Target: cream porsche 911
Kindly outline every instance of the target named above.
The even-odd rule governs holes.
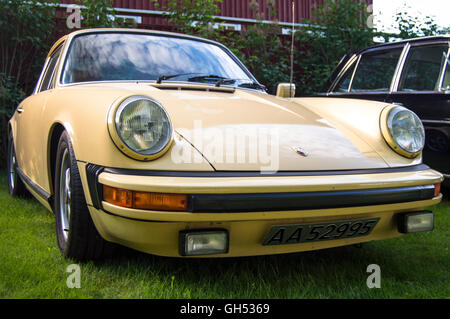
[[[63,37],[51,48],[34,92],[19,105],[9,123],[8,176],[10,195],[17,196],[29,192],[55,215],[57,242],[63,256],[80,260],[103,258],[117,244],[155,255],[182,257],[224,257],[287,253],[321,249],[396,237],[406,233],[428,231],[434,228],[434,214],[429,207],[441,202],[440,186],[443,176],[422,163],[421,154],[424,143],[424,130],[421,122],[414,113],[400,106],[352,99],[314,98],[292,98],[293,85],[279,84],[276,95],[268,95],[264,88],[227,48],[216,42],[179,34],[127,29],[92,29],[77,31]]]

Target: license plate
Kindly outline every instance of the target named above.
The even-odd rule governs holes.
[[[279,225],[272,226],[263,241],[263,245],[269,245],[292,244],[319,241],[333,240],[366,236],[370,234],[378,222],[380,218],[371,218],[369,219],[321,223],[307,224]]]

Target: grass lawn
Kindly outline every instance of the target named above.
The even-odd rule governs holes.
[[[436,207],[436,226],[433,232],[406,235],[400,238],[368,243],[361,248],[347,247],[311,252],[283,255],[243,258],[191,260],[158,257],[124,249],[113,259],[98,263],[89,262],[81,265],[81,288],[69,289],[66,284],[67,276],[66,267],[73,263],[61,256],[56,244],[54,216],[33,199],[13,199],[7,193],[6,176],[3,171],[0,175],[0,298],[446,298],[450,297],[449,271],[450,267],[450,201],[445,201]],[[381,268],[381,289],[367,289],[366,280],[369,275],[366,271],[368,264],[378,264]]]

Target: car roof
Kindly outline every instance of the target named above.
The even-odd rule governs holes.
[[[72,32],[64,36],[57,40],[50,50],[47,56],[50,56],[57,47],[64,41],[80,34],[99,33],[110,33],[108,32],[117,33],[137,33],[158,35],[174,37],[190,39],[209,43],[217,45],[224,47],[223,45],[217,42],[203,38],[179,33],[161,31],[153,30],[140,29],[124,28],[95,28],[91,29],[83,29]]]
[[[331,74],[328,78],[324,85],[323,90],[327,91],[330,89],[340,72],[343,68],[353,56],[357,56],[368,51],[375,49],[381,49],[385,48],[388,49],[391,47],[397,47],[400,45],[404,45],[408,43],[412,44],[423,43],[435,43],[441,41],[450,41],[450,34],[444,34],[446,35],[429,36],[425,37],[421,37],[392,42],[384,43],[379,44],[370,46],[362,49],[351,52],[343,56],[341,60],[334,69]]]
[[[375,45],[353,52],[353,54],[359,54],[372,49],[377,48],[387,48],[397,46],[400,44],[413,43],[422,43],[440,41],[450,41],[450,34],[446,34],[444,35],[428,36],[402,40],[393,42],[383,43]]]

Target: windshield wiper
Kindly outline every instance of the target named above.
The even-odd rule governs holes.
[[[213,81],[216,87],[220,87],[222,84],[227,83],[234,83],[237,81],[233,79],[232,79],[217,75],[212,75],[207,75],[192,77],[188,79],[188,81],[197,82],[201,82],[205,80],[209,80]]]
[[[234,83],[237,81],[233,79],[224,78],[220,80],[215,83],[215,87],[219,87],[223,84],[228,83]]]
[[[192,82],[199,82],[208,81],[214,83],[215,87],[219,87],[223,84],[228,83],[235,83],[237,80],[213,74],[207,75],[201,75],[188,78],[187,81]],[[242,87],[246,88],[266,90],[265,86],[260,84],[255,81],[249,81],[251,82],[246,82],[238,84],[238,87]],[[197,74],[202,74],[200,73],[181,73],[179,74],[167,75],[163,75],[159,77],[156,81],[157,84],[159,84],[163,81],[180,76],[186,75]]]
[[[237,86],[240,87],[255,89],[255,88],[257,89],[266,90],[266,88],[265,86],[254,81],[250,81],[252,82],[247,82],[241,83]]]
[[[157,84],[161,84],[161,82],[169,79],[177,77],[187,75],[198,74],[200,73],[179,73],[181,74],[164,75],[159,76],[156,81]]]
[[[188,81],[195,82],[199,82],[201,81],[210,79],[214,81],[216,80],[220,80],[225,79],[227,78],[217,75],[213,75],[213,74],[211,75],[204,75],[188,78]]]

